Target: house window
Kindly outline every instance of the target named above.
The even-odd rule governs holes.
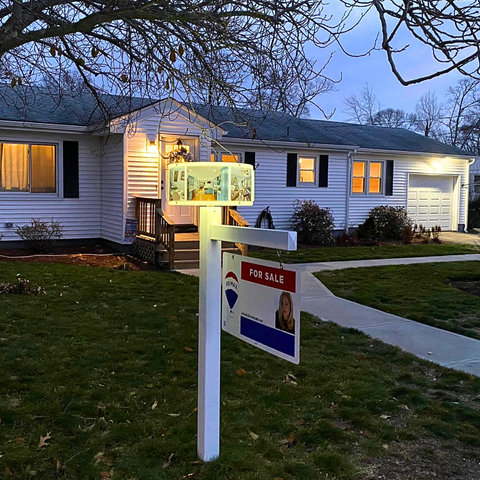
[[[20,144],[4,143],[0,143],[0,192],[54,193],[56,193],[56,147],[52,145]]]
[[[474,193],[480,193],[480,175],[474,175]]]
[[[221,158],[221,160],[222,162],[239,163],[241,162],[241,155],[236,153],[231,154],[229,153],[222,153]]]
[[[352,184],[352,194],[383,194],[384,162],[353,161]]]
[[[368,192],[371,194],[382,194],[382,184],[383,166],[382,162],[369,162],[369,187]]]
[[[298,168],[299,174],[298,178],[300,184],[315,184],[316,180],[316,158],[314,157],[300,156],[298,162],[299,167]]]
[[[364,194],[366,190],[366,178],[365,174],[366,168],[366,162],[354,161],[353,164],[353,170],[352,189],[352,193],[357,193]]]

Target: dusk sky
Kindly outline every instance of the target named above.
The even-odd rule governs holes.
[[[372,87],[383,107],[401,108],[407,112],[413,111],[420,96],[430,90],[435,91],[441,100],[449,85],[453,85],[463,76],[457,72],[453,72],[435,79],[406,87],[402,86],[391,71],[384,51],[374,51],[369,56],[360,58],[353,58],[346,56],[337,45],[323,51],[318,49],[312,51],[312,57],[316,59],[321,66],[327,58],[330,51],[335,51],[334,57],[325,71],[333,79],[338,79],[342,73],[342,81],[334,87],[336,91],[318,97],[317,102],[328,114],[336,110],[331,120],[344,121],[349,117],[345,112],[344,100],[353,93],[359,93],[366,82]],[[411,36],[404,31],[395,44],[396,49],[410,43],[409,48],[399,56],[399,68],[404,77],[408,79],[436,71],[439,64],[435,62],[429,49],[413,44]],[[343,37],[344,46],[351,54],[362,54],[372,46],[379,28],[379,18],[373,10],[353,31]],[[311,108],[311,118],[324,118],[321,112],[316,109]],[[446,68],[444,63],[440,68]]]

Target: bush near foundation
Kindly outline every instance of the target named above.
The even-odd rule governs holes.
[[[323,246],[332,245],[334,242],[333,234],[334,224],[334,218],[329,208],[321,208],[315,201],[311,200],[300,201],[296,200],[294,204],[294,213],[291,220],[292,227],[298,234],[298,242],[302,244]]]
[[[38,252],[45,252],[50,250],[56,240],[63,238],[63,227],[59,222],[52,219],[49,223],[36,218],[32,218],[30,223],[22,226],[16,226],[14,231],[26,244],[28,248],[30,248]]]
[[[412,222],[407,213],[406,209],[403,207],[394,207],[384,205],[386,206],[378,206],[371,209],[366,221],[374,222],[378,231],[378,240],[403,240],[405,229],[408,227],[412,228]]]

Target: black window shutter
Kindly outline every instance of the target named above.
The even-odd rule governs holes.
[[[245,152],[244,161],[244,163],[252,165],[255,169],[255,152]]]
[[[79,141],[63,141],[63,174],[64,194],[64,198],[79,198]]]
[[[386,163],[386,180],[385,195],[388,196],[393,196],[393,178],[394,164],[393,160],[387,160]]]
[[[288,153],[287,156],[287,175],[286,186],[289,187],[296,187],[297,181],[297,154],[295,153]]]
[[[320,155],[319,170],[319,181],[318,186],[324,188],[328,187],[328,172],[329,156],[327,155]]]

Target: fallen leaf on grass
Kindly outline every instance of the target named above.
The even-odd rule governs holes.
[[[260,437],[258,435],[251,431],[249,431],[250,436],[255,440],[256,440]]]
[[[197,472],[191,473],[183,477],[182,476],[182,480],[189,480],[199,475],[200,474],[200,470],[195,471]]]
[[[358,357],[359,361],[364,361],[366,360],[366,356],[362,354],[363,355],[361,355]]]
[[[281,445],[280,450],[283,454],[288,448],[292,448],[294,446],[295,440],[295,436],[293,432],[291,432],[287,439],[282,439],[280,442]]]
[[[40,435],[40,440],[38,446],[38,448],[41,448],[45,446],[49,446],[50,445],[46,442],[50,439],[51,439],[51,435],[49,434],[52,432],[48,432],[45,437],[41,436]]]
[[[154,388],[155,385],[151,383],[147,384],[146,383],[145,388],[151,389]]]
[[[298,385],[296,377],[292,374],[291,373],[287,373],[284,377],[283,383],[287,383],[296,386]]]
[[[194,349],[191,347],[185,346],[184,349],[185,351],[190,352],[194,352]]]
[[[45,418],[45,416],[41,416],[29,414],[27,415],[31,420],[35,420],[41,418]]]
[[[179,417],[180,415],[181,414],[171,413],[167,413],[168,416],[175,417]]]
[[[171,320],[176,320],[179,318],[175,315],[170,315],[169,318]]]
[[[238,368],[237,370],[236,368],[236,373],[240,376],[244,376],[248,373],[242,368]]]
[[[389,448],[388,444],[383,444],[382,447],[387,450],[389,449]]]
[[[169,457],[167,462],[164,463],[162,467],[164,469],[168,468],[171,465],[173,457],[174,457],[175,453],[172,453]]]
[[[156,408],[158,404],[156,400],[155,401],[152,405],[151,408],[151,410],[155,410],[155,408]]]
[[[5,467],[5,473],[6,477],[11,478],[17,478],[17,476],[11,472],[10,468],[9,467]]]
[[[370,439],[371,439],[373,435],[372,434],[372,433],[367,430],[364,430],[360,432],[365,438]]]
[[[108,479],[112,478],[114,471],[112,468],[110,471],[102,471],[101,474],[101,478],[104,479]]]
[[[352,425],[347,422],[343,421],[333,421],[332,424],[333,426],[342,430],[348,430],[352,429]]]
[[[385,419],[385,420],[391,418],[391,417],[390,415],[386,415],[382,414],[381,416],[380,414],[380,418]]]
[[[65,467],[61,465],[60,461],[58,460],[57,459],[56,466],[56,470],[59,475],[62,476],[65,471]]]
[[[100,463],[101,463],[105,464],[109,466],[113,466],[114,462],[114,460],[113,456],[105,456],[103,452],[99,452],[94,456],[95,464],[96,465]]]
[[[189,463],[192,465],[203,465],[204,462],[201,460],[197,460]]]

